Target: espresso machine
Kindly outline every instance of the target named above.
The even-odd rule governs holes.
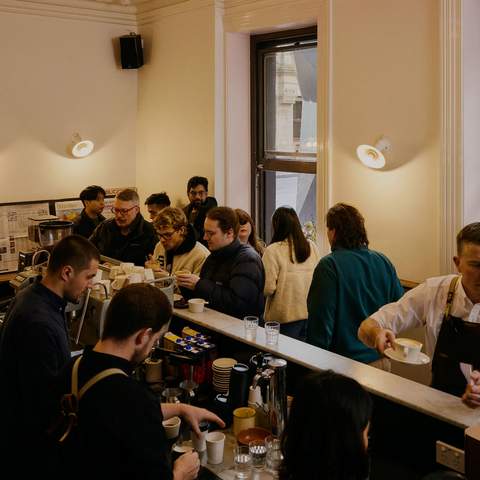
[[[283,359],[274,357],[270,357],[265,366],[260,360],[257,366],[257,373],[253,376],[252,389],[254,389],[258,386],[262,387],[262,397],[266,398],[265,404],[269,420],[270,426],[273,434],[280,437],[284,430],[287,418],[287,405],[286,378],[287,362]]]

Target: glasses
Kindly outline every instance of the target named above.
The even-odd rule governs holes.
[[[176,232],[176,230],[173,230],[175,231],[161,233],[157,231],[157,234],[160,239],[169,240],[171,239]]]
[[[133,206],[133,207],[126,209],[122,209],[113,207],[111,208],[111,212],[116,215],[125,215],[132,210],[136,208],[137,208],[137,206]]]
[[[197,196],[202,197],[206,195],[208,191],[204,190],[199,191],[191,190],[190,189],[189,193],[192,197],[196,197]]]

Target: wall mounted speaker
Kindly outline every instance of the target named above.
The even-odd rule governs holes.
[[[135,69],[140,67],[144,64],[143,55],[142,41],[141,36],[134,33],[130,33],[129,35],[124,35],[120,37],[120,45],[121,61],[122,69]]]

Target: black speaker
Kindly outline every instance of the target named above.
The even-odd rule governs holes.
[[[133,69],[141,67],[144,64],[143,57],[142,41],[141,36],[134,33],[130,33],[129,35],[124,35],[120,37],[120,41],[121,61],[122,69]]]

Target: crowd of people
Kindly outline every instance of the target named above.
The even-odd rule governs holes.
[[[272,238],[268,245],[258,237],[252,217],[243,210],[217,205],[216,199],[208,195],[208,179],[196,176],[187,181],[188,205],[183,209],[173,207],[166,192],[151,194],[145,202],[151,221],[141,215],[139,194],[133,189],[124,189],[115,196],[111,220],[103,216],[105,189],[93,184],[79,194],[84,207],[74,224],[74,235],[64,238],[53,249],[45,276],[16,295],[6,315],[0,338],[0,381],[5,393],[0,396],[0,449],[15,470],[26,475],[38,471],[39,466],[54,477],[62,466],[82,463],[72,474],[80,479],[94,466],[89,462],[100,454],[109,458],[100,467],[104,477],[194,479],[200,466],[196,453],[184,454],[172,465],[168,460],[162,419],[182,415],[197,433],[199,421],[207,419],[223,427],[223,421],[211,412],[186,405],[160,405],[151,391],[131,378],[132,369],[146,358],[167,327],[172,313],[170,304],[162,292],[147,284],[128,285],[115,295],[108,308],[103,336],[92,349],[86,349],[81,359],[70,359],[69,331],[65,319],[66,302],[75,302],[91,284],[102,256],[153,268],[158,275],[175,275],[184,298],[203,297],[212,309],[242,319],[253,314],[264,321],[279,321],[282,334],[379,368],[390,368],[383,355],[388,347],[394,348],[396,335],[413,326],[425,326],[427,354],[432,358],[432,383],[434,387],[462,397],[468,406],[480,407],[480,357],[476,347],[480,332],[480,222],[465,226],[457,235],[457,255],[453,259],[459,274],[431,278],[404,294],[393,263],[382,253],[370,249],[365,220],[357,208],[341,202],[331,207],[326,215],[326,230],[332,252],[322,258],[315,243],[307,239],[295,209],[285,206],[277,208],[271,219]],[[368,475],[368,432],[372,406],[369,395],[358,383],[331,371],[307,376],[295,398],[283,442],[284,460],[281,473],[283,479],[315,478],[309,474],[321,457],[328,479],[366,479]],[[85,395],[77,427],[60,450],[48,432],[58,410],[59,400],[69,393],[74,378],[81,386],[98,373],[112,368],[116,371]],[[32,461],[18,465],[15,460],[19,451],[29,450]]]

